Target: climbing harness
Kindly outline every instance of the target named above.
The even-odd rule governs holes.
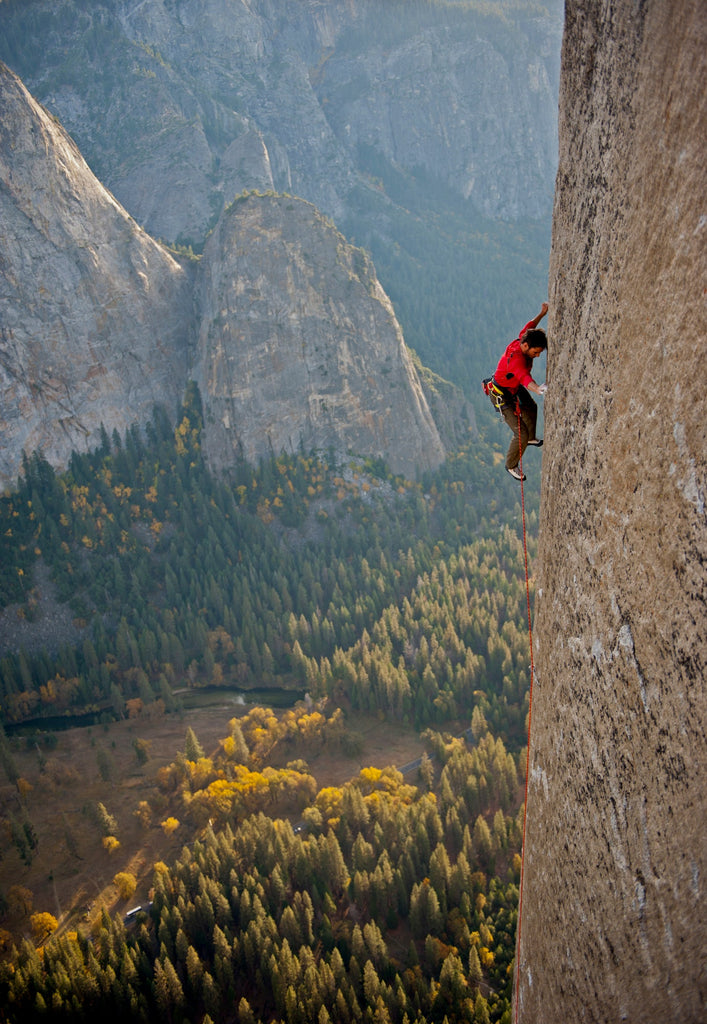
[[[485,394],[490,397],[496,409],[500,412],[504,404],[508,404],[510,395],[497,385],[493,377],[487,378],[482,381],[482,386]]]
[[[515,990],[515,1008],[514,1021],[518,1024],[519,1002],[520,950],[523,889],[524,877],[525,843],[530,755],[532,700],[534,673],[531,612],[525,510],[522,463],[521,432],[521,417],[519,404],[516,410],[518,424],[518,433],[520,458],[519,465],[520,471],[522,523],[528,626],[530,657],[530,677],[528,723],[523,825],[521,857],[521,868],[516,943]]]

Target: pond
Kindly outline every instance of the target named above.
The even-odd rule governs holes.
[[[184,710],[218,707],[250,707],[259,705],[280,709],[291,708],[305,697],[304,691],[275,687],[243,690],[234,688],[209,686],[200,688],[185,688],[173,692]],[[94,726],[120,720],[110,703],[81,713],[32,718],[19,723],[4,723],[5,733],[9,736],[31,736],[35,734],[50,733],[69,729]]]

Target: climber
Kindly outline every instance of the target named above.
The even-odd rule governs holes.
[[[548,304],[544,302],[538,315],[524,326],[518,337],[509,344],[501,358],[493,377],[483,381],[484,390],[503,417],[513,434],[506,457],[505,468],[516,480],[526,480],[519,464],[527,445],[541,447],[544,440],[536,438],[537,405],[528,392],[545,395],[547,384],[538,385],[531,376],[533,360],[541,355],[547,348],[547,337],[544,330],[538,328],[538,324],[548,311]]]

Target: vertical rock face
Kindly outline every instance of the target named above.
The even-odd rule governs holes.
[[[248,460],[279,452],[331,448],[384,457],[393,470],[413,476],[417,470],[439,465],[445,453],[389,301],[378,282],[370,259],[362,250],[354,249],[310,204],[288,197],[251,196],[237,202],[224,214],[206,247],[200,270],[199,297],[201,324],[194,376],[200,386],[205,412],[204,449],[214,469],[231,465],[239,452]]]
[[[123,432],[133,421],[146,422],[155,403],[166,403],[171,410],[184,392],[192,291],[184,270],[132,220],[95,178],[64,130],[32,99],[19,80],[0,63],[0,446],[0,486],[16,482],[21,452],[39,449],[55,464],[66,463],[71,451],[96,443],[101,423]]]
[[[576,1021],[619,1022],[698,1021],[707,1003],[704,956],[707,947],[705,814],[707,627],[707,576],[705,364],[706,172],[707,7],[698,0],[651,2],[579,0],[567,5],[560,104],[560,157],[553,228],[549,370],[538,591],[535,624],[536,662],[518,992],[522,1024]]]

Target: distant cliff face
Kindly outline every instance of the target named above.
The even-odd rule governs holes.
[[[427,20],[407,13],[404,4],[390,4],[389,16],[396,9],[401,31],[394,36],[379,32],[380,2],[351,5],[331,4],[330,11],[337,11],[338,33],[328,48],[321,37],[322,57],[312,82],[330,128],[353,166],[360,162],[374,169],[380,159],[411,174],[422,174],[469,200],[475,209],[487,216],[508,219],[540,218],[551,205],[556,152],[556,89],[554,33],[561,30],[561,19],[537,8],[524,18],[518,9],[515,31],[488,6],[483,17],[469,7],[464,20],[451,8],[431,7]]]
[[[71,132],[94,169],[119,200],[156,238],[202,240],[225,204],[246,188],[273,189],[304,197],[342,225],[361,204],[361,193],[375,188],[376,165],[383,160],[405,176],[427,175],[469,201],[476,211],[506,219],[548,216],[551,207],[556,148],[557,45],[562,22],[560,0],[507,13],[492,6],[413,4],[398,0],[222,0],[128,0],[85,4],[70,0],[35,0],[32,5],[0,5],[0,55]]]
[[[207,245],[201,267],[199,302],[201,321],[195,375],[202,392],[206,422],[205,450],[210,461],[217,469],[232,464],[238,451],[251,461],[274,452],[332,448],[342,455],[351,452],[383,457],[394,470],[414,477],[416,470],[438,466],[445,454],[389,301],[378,282],[370,259],[362,250],[354,249],[310,204],[287,197],[253,196],[236,202],[222,218]]]
[[[707,624],[707,421],[705,417],[706,161],[707,8],[698,0],[673,0],[644,4],[579,0],[567,6],[560,103],[560,158],[553,230],[549,369],[538,590],[535,629],[537,680],[534,696],[520,959],[519,1019],[523,1024],[580,1021],[682,1022],[704,1020],[707,991],[705,984],[707,844],[705,840]]]
[[[191,325],[191,288],[185,272],[163,248],[143,232],[98,182],[65,132],[30,96],[15,76],[0,64],[0,478],[0,486],[16,483],[22,450],[41,449],[54,464],[65,463],[72,449],[95,443],[101,423],[122,433],[130,423],[149,420],[154,403],[164,403],[171,411],[183,393],[187,369],[187,338]]]
[[[64,466],[72,452],[97,444],[101,423],[109,433],[148,421],[155,403],[174,409],[192,375],[202,384],[205,412],[204,445],[214,468],[225,468],[240,453],[249,459],[304,447],[385,458],[393,469],[412,475],[441,461],[445,453],[390,304],[366,255],[350,246],[308,203],[262,196],[238,203],[219,220],[197,272],[187,272],[159,245],[144,233],[98,182],[65,132],[29,95],[18,79],[0,64],[0,387],[0,488],[15,484],[24,452],[40,449],[55,466]]]

